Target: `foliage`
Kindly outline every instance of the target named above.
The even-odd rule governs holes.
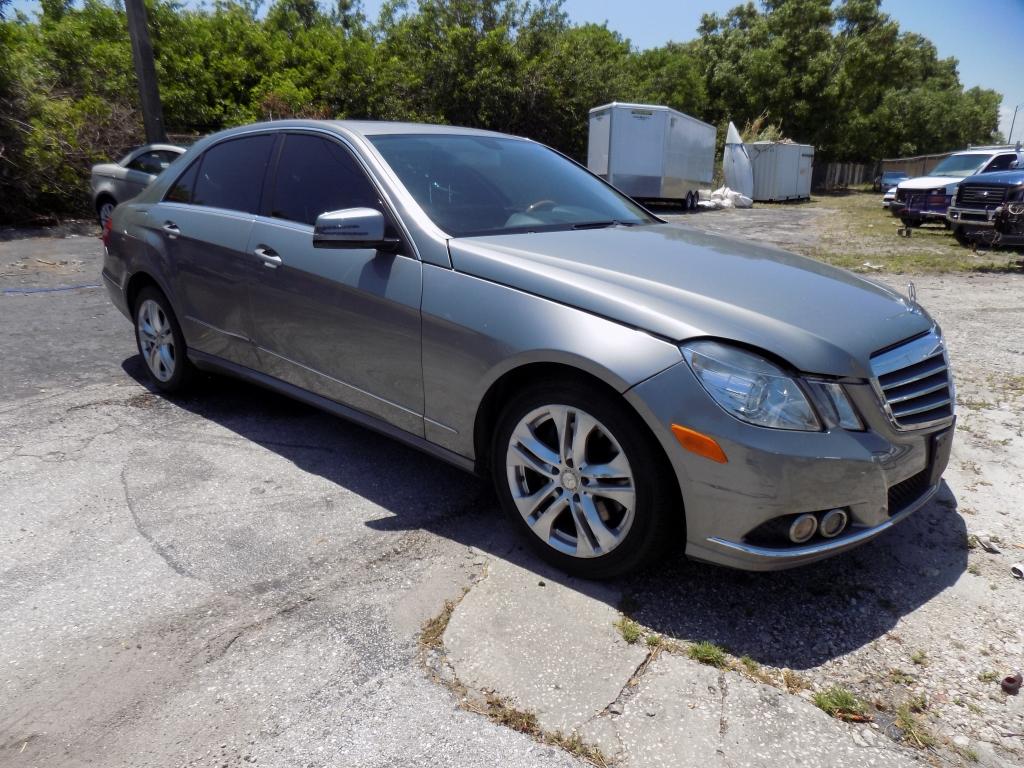
[[[954,59],[939,59],[934,46],[922,36],[904,32],[879,9],[879,0],[765,0],[703,17],[696,40],[640,51],[607,25],[571,24],[559,0],[387,0],[376,22],[367,21],[357,0],[336,0],[331,6],[312,0],[214,0],[213,5],[186,5],[176,0],[146,0],[166,123],[172,133],[200,134],[251,121],[298,116],[415,120],[477,126],[529,136],[580,159],[585,155],[588,109],[613,100],[665,104],[722,127],[729,120],[817,145],[817,158],[869,160],[884,156],[940,151],[993,138],[1000,95],[984,88],[962,89]],[[119,155],[142,138],[131,52],[121,0],[42,0],[40,17],[31,20],[0,0],[0,217],[19,221],[38,214],[88,212],[88,165]]]

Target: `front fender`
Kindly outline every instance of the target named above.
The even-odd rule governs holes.
[[[470,459],[475,458],[474,428],[477,412],[487,391],[501,377],[519,367],[537,363],[558,363],[583,371],[621,392],[681,361],[681,353],[675,344],[622,324],[550,300],[452,270],[424,264],[423,281],[423,366],[427,438]]]

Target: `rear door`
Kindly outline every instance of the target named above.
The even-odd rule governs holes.
[[[351,151],[338,140],[319,133],[290,132],[285,135],[261,215],[253,225],[247,250],[262,261],[252,284],[251,299],[253,331],[262,369],[269,375],[380,418],[404,430],[423,436],[423,393],[420,342],[421,263],[408,248],[398,254],[366,249],[314,248],[312,240],[314,220],[323,212],[355,207],[371,207],[391,217],[377,189]],[[391,221],[389,235],[399,235]]]
[[[256,367],[247,290],[260,264],[246,249],[251,228],[260,204],[265,177],[276,138],[276,134],[266,133],[225,140],[209,148],[171,186],[163,201],[149,212],[151,227],[162,238],[168,258],[178,316],[190,347],[248,367]]]

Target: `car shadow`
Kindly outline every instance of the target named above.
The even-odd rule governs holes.
[[[643,572],[607,585],[568,577],[544,564],[521,539],[502,514],[488,482],[360,426],[250,384],[223,377],[208,376],[193,395],[166,399],[180,408],[214,422],[292,462],[297,467],[359,495],[389,512],[390,516],[365,521],[367,527],[381,531],[424,530],[499,557],[598,600],[616,602],[615,607],[657,633],[680,640],[713,642],[738,656],[746,655],[762,664],[799,670],[814,667],[871,643],[893,629],[900,619],[957,582],[967,566],[966,528],[953,493],[944,482],[936,497],[900,525],[853,551],[825,561],[782,572],[752,573],[692,562],[677,553]],[[136,355],[123,361],[124,372],[151,390],[141,359]]]

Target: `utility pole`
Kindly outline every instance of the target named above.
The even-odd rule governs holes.
[[[167,141],[155,68],[154,56],[149,33],[146,10],[142,0],[125,0],[128,28],[131,43],[134,65],[137,77],[147,143],[163,143]]]
[[[1024,105],[1016,105],[1014,110],[1014,114],[1012,119],[1011,124],[1007,138],[1007,143],[1012,143],[1012,137],[1016,118],[1018,110]]]

